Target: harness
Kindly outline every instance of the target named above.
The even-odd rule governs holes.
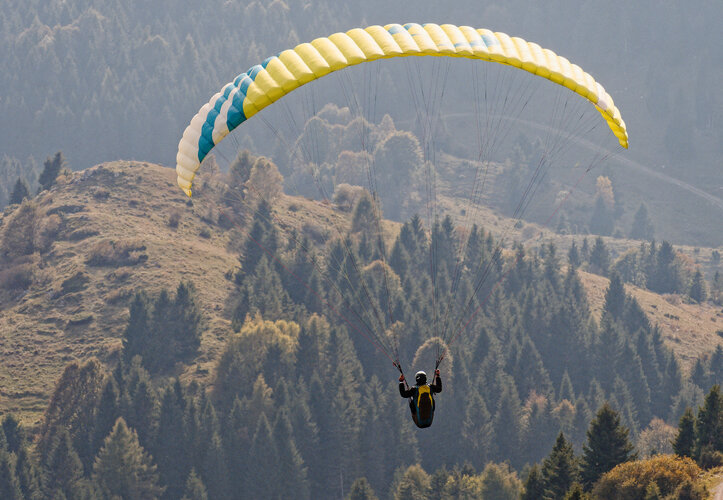
[[[435,402],[429,385],[426,384],[416,387],[417,391],[416,400],[413,398],[409,398],[414,407],[412,410],[415,423],[418,427],[423,428],[431,426],[434,416]]]
[[[426,394],[430,399],[432,398],[431,393],[431,391],[429,385],[425,384],[423,385],[418,387],[417,390],[417,402],[416,400],[417,413],[419,410],[420,404],[422,397],[423,394]]]

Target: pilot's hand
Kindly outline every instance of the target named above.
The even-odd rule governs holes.
[[[435,369],[435,376],[439,376],[440,375],[440,371],[439,369]]]
[[[404,375],[402,373],[399,378],[399,382],[403,382],[405,379]]]

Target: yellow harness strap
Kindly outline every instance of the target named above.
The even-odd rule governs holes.
[[[431,391],[429,385],[425,384],[426,385],[419,386],[418,389],[417,404],[417,408],[419,408],[419,405],[421,401],[421,395],[425,393],[429,395],[431,401],[432,397]]]

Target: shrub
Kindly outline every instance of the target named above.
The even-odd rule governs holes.
[[[118,267],[126,265],[133,265],[147,261],[147,256],[143,251],[147,248],[143,245],[136,242],[119,242],[112,240],[102,240],[92,247],[86,260],[87,264],[93,266],[111,266]]]
[[[321,226],[313,223],[305,222],[302,227],[303,234],[308,237],[313,241],[317,243],[322,244],[326,241],[328,235],[326,230]]]
[[[66,239],[70,241],[78,241],[94,236],[96,236],[100,233],[96,230],[84,229],[79,229],[74,231],[67,235]]]
[[[21,256],[32,254],[35,250],[35,236],[39,222],[39,211],[36,202],[25,200],[14,213],[12,217],[8,222],[2,234],[2,240],[0,243],[0,252],[11,259]]]
[[[73,316],[69,319],[67,323],[68,327],[77,326],[88,324],[93,321],[94,317],[92,313],[86,313],[80,313]]]
[[[62,282],[61,287],[61,294],[66,294],[81,291],[85,289],[89,279],[87,275],[80,270],[73,275]]]
[[[62,219],[56,214],[52,214],[47,217],[39,224],[39,228],[35,244],[37,250],[44,251],[49,249],[53,242],[56,241],[63,225]]]
[[[647,460],[628,462],[619,465],[602,476],[593,489],[593,498],[603,500],[615,499],[620,500],[633,500],[643,498],[650,484],[654,482],[657,486],[662,497],[674,494],[686,483],[690,482],[691,486],[686,486],[686,492],[694,492],[688,498],[705,500],[705,489],[700,480],[701,470],[691,458],[672,455],[659,455]]]
[[[99,201],[108,199],[110,195],[110,191],[108,189],[101,187],[99,187],[94,190],[93,195],[94,198]]]
[[[181,215],[182,214],[178,211],[174,211],[169,215],[168,222],[168,226],[174,229],[178,227],[180,221]]]
[[[245,185],[250,189],[253,198],[260,197],[271,203],[279,197],[283,192],[283,177],[274,163],[264,157],[260,157],[254,163],[250,172],[249,178]]]
[[[716,467],[723,466],[723,452],[716,450],[710,445],[703,448],[700,455],[698,462],[701,467],[705,469],[711,469]]]
[[[131,293],[127,288],[118,288],[111,291],[106,295],[105,300],[106,304],[116,304],[120,302],[125,301],[130,297]]]
[[[32,285],[34,276],[34,266],[29,263],[24,263],[15,265],[3,270],[0,270],[0,288],[13,291],[26,290]]]
[[[350,212],[358,199],[364,191],[364,188],[359,186],[355,186],[345,183],[341,183],[337,185],[333,195],[332,200],[341,211]]]

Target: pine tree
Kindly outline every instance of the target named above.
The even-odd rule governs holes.
[[[590,251],[591,251],[589,246],[588,239],[585,237],[582,244],[580,252],[581,256],[581,260],[584,262],[589,260],[590,256]]]
[[[723,385],[723,347],[720,343],[710,358],[708,366],[708,371],[709,371],[712,384]]]
[[[591,233],[604,236],[610,235],[614,228],[614,219],[613,215],[606,205],[602,197],[598,196],[596,200],[592,216],[590,221],[589,228]]]
[[[575,412],[573,422],[573,434],[571,435],[571,439],[577,450],[581,450],[582,445],[585,439],[587,428],[592,416],[588,405],[584,397],[580,396],[575,403]]]
[[[566,400],[572,403],[576,400],[572,383],[567,370],[566,369],[561,380],[560,387],[558,391],[557,398],[558,401]]]
[[[186,445],[183,438],[185,436],[183,423],[185,402],[182,389],[177,390],[170,387],[162,394],[158,428],[153,454],[158,464],[161,483],[167,486],[166,495],[171,498],[181,497],[183,484],[190,471],[189,457],[186,451]]]
[[[559,424],[553,416],[551,404],[546,397],[540,396],[536,396],[532,394],[526,406],[530,407],[525,430],[525,437],[523,440],[527,453],[526,462],[533,463],[542,459],[548,451],[554,444],[560,430]]]
[[[352,485],[349,495],[346,498],[346,500],[379,500],[371,486],[365,477],[360,478],[356,479]]]
[[[143,370],[144,373],[141,379],[132,387],[127,388],[128,393],[124,399],[126,403],[124,410],[124,415],[127,420],[127,424],[134,429],[139,429],[137,432],[140,443],[145,447],[150,446],[152,438],[155,434],[158,422],[159,403],[157,395],[145,370],[138,366],[137,370]]]
[[[146,348],[150,334],[151,322],[151,306],[147,295],[141,291],[135,293],[130,303],[129,308],[130,313],[128,323],[125,330],[123,340],[123,352],[125,361],[130,361],[135,355],[142,356],[145,354]]]
[[[363,232],[370,236],[376,233],[376,218],[373,198],[368,191],[364,190],[357,200],[352,213],[351,233]]]
[[[153,301],[149,330],[141,354],[144,367],[152,373],[158,373],[168,369],[175,364],[175,353],[172,326],[175,313],[170,291],[164,288]]]
[[[65,159],[62,152],[57,152],[54,157],[48,157],[44,163],[44,168],[38,180],[40,185],[39,192],[41,191],[50,189],[55,182],[62,169],[65,165]]]
[[[701,388],[705,388],[709,386],[709,381],[710,377],[707,368],[706,364],[701,357],[696,359],[696,362],[691,372],[690,377],[690,381],[697,385],[697,386]]]
[[[116,422],[112,431],[106,439],[95,460],[93,467],[93,479],[105,497],[110,498],[115,497],[141,499],[153,499],[163,494],[163,488],[159,486],[159,478],[151,458],[139,444],[135,431],[127,427],[123,419],[119,418]]]
[[[713,452],[719,452],[723,453],[723,396],[721,393],[720,386],[714,385],[706,396],[704,402],[703,406],[699,408],[695,426],[696,433],[695,450],[696,457],[700,460],[702,452],[707,449]]]
[[[171,347],[173,350],[172,355],[181,357],[187,359],[192,358],[197,352],[200,346],[202,330],[201,329],[201,322],[202,318],[201,314],[200,307],[197,301],[195,286],[190,282],[185,282],[181,281],[177,288],[173,303],[171,323],[166,328],[172,329],[173,343]]]
[[[4,434],[5,441],[8,452],[17,454],[21,448],[25,445],[25,433],[18,419],[12,414],[7,414],[2,421],[0,428],[0,433]]]
[[[200,477],[196,473],[194,469],[191,469],[186,483],[184,495],[181,500],[208,500],[208,495],[204,484]]]
[[[704,302],[707,298],[707,291],[706,284],[700,269],[696,269],[696,271],[692,279],[689,291],[688,292],[689,297],[694,301],[698,303]]]
[[[677,435],[673,443],[673,450],[677,455],[682,456],[693,457],[695,444],[695,417],[691,408],[687,407],[679,422]]]
[[[618,409],[623,425],[627,427],[630,433],[637,435],[639,428],[638,414],[636,404],[631,392],[626,382],[620,376],[616,375],[613,386],[613,390],[610,398],[612,406]]]
[[[583,445],[583,455],[581,461],[581,478],[586,489],[590,489],[600,476],[621,463],[636,459],[637,456],[628,438],[629,431],[620,424],[620,415],[606,402],[598,411],[595,417],[591,422],[587,434],[587,443]]]
[[[718,269],[717,271],[716,269],[711,286],[711,300],[715,303],[719,305],[723,304],[723,277]]]
[[[210,498],[228,498],[233,490],[230,489],[230,477],[224,448],[220,437],[218,433],[214,432],[209,435],[207,429],[199,436],[200,440],[206,441],[206,445],[203,454],[194,461],[199,464],[200,472],[207,489]],[[234,453],[239,453],[239,450],[235,450]]]
[[[658,293],[677,293],[682,291],[682,279],[679,261],[672,245],[666,241],[663,242],[655,255],[655,263],[652,272],[652,276],[649,276],[647,282],[650,289]]]
[[[262,198],[258,203],[254,216],[251,229],[244,245],[244,250],[240,259],[241,267],[241,271],[234,277],[239,285],[245,277],[253,274],[259,261],[265,256],[268,259],[277,254],[279,241],[278,234],[273,222],[272,208],[269,203]]]
[[[617,323],[603,318],[601,328],[593,346],[594,359],[596,364],[593,368],[595,374],[599,379],[601,387],[609,394],[613,389],[615,373],[612,369],[619,366],[623,348],[622,337],[623,339],[623,332]]]
[[[44,415],[39,444],[39,450],[44,460],[48,457],[48,451],[53,447],[56,434],[62,432],[68,433],[72,442],[71,447],[81,460],[86,471],[91,468],[93,457],[92,442],[94,421],[93,414],[102,391],[105,375],[102,365],[97,359],[93,358],[82,364],[73,362],[66,366],[57,384],[53,395]]]
[[[609,252],[603,241],[602,237],[597,237],[590,253],[589,262],[591,272],[604,276],[607,275],[610,265],[610,257]]]
[[[550,454],[543,462],[542,467],[542,474],[545,480],[545,492],[543,498],[547,500],[554,500],[562,498],[574,483],[578,481],[579,475],[577,461],[574,455],[573,449],[571,444],[567,442],[562,433],[560,433]]]
[[[580,253],[578,249],[575,241],[573,241],[570,248],[568,252],[568,262],[570,266],[574,269],[578,268],[582,264],[582,259]]]
[[[295,498],[302,499],[309,498],[309,487],[307,479],[307,471],[303,459],[296,446],[291,424],[285,411],[281,409],[278,413],[273,431],[273,436],[277,445],[277,452],[279,459],[279,481],[277,481],[278,494],[279,498]]]
[[[364,473],[364,479],[370,486],[383,484],[387,470],[384,464],[387,456],[386,448],[391,439],[390,429],[382,427],[381,412],[385,411],[388,404],[388,391],[384,391],[376,375],[373,375],[370,381],[366,383],[363,392],[367,403],[364,410],[365,415],[361,423],[360,435],[375,435],[375,439],[366,439],[362,438],[360,443],[358,461],[366,466],[358,468],[359,474]],[[349,471],[344,471],[345,476],[349,477]],[[311,466],[308,471],[312,471]]]
[[[225,422],[224,435],[223,443],[227,460],[226,468],[229,475],[229,490],[235,492],[243,491],[245,484],[245,476],[244,472],[247,462],[250,458],[247,453],[250,448],[252,436],[249,436],[249,430],[246,424],[245,418],[246,412],[241,399],[235,398],[229,415]]]
[[[632,399],[630,401],[637,419],[642,425],[646,425],[652,417],[651,408],[651,393],[643,367],[641,359],[635,351],[634,345],[630,342],[626,341],[623,346],[618,364],[615,370],[627,388]]]
[[[9,204],[20,204],[25,199],[30,197],[28,183],[22,178],[18,178],[14,186],[9,199]]]
[[[515,380],[518,390],[523,398],[527,398],[533,391],[539,394],[548,395],[553,393],[552,384],[550,377],[543,364],[543,360],[532,341],[528,336],[523,343],[522,350],[517,361],[515,369]]]
[[[47,496],[53,498],[60,495],[70,498],[76,498],[82,490],[83,470],[83,465],[81,461],[73,447],[70,436],[67,430],[63,428],[56,434],[45,461],[43,485]]]
[[[40,471],[30,455],[27,447],[22,447],[17,454],[16,469],[20,488],[25,499],[30,500],[38,500],[42,498],[41,479]]]
[[[16,474],[15,461],[14,455],[12,455],[8,452],[0,449],[0,498],[10,500],[23,500],[23,493],[20,487],[20,483]]]
[[[496,457],[503,459],[509,459],[512,464],[517,464],[521,458],[521,453],[519,446],[521,439],[520,417],[521,413],[520,403],[517,391],[512,380],[510,380],[503,386],[493,423],[494,435],[496,438]]]
[[[683,380],[679,364],[676,357],[672,352],[668,351],[663,374],[662,395],[662,400],[664,404],[664,408],[669,409],[672,405],[673,400],[680,392],[683,386]]]
[[[247,297],[247,304],[239,304],[234,313],[236,320],[243,320],[247,313],[261,313],[266,319],[283,319],[285,310],[290,302],[288,295],[282,284],[280,275],[264,255],[255,267],[254,274],[247,279],[245,292]]]
[[[582,485],[578,483],[574,483],[573,485],[567,493],[564,498],[564,500],[587,500],[591,498],[590,495],[584,492]]]
[[[634,218],[629,236],[632,239],[636,239],[650,241],[654,238],[654,230],[652,222],[649,217],[646,205],[641,203],[636,213],[635,213]]]
[[[240,189],[249,179],[252,168],[258,157],[252,155],[248,149],[243,149],[238,154],[229,167],[230,187]]]
[[[615,320],[621,320],[624,312],[626,295],[620,275],[613,271],[610,276],[610,282],[605,295],[605,301],[603,309],[604,313],[608,315]]]
[[[466,413],[461,432],[464,439],[463,443],[467,449],[467,458],[474,466],[481,466],[489,460],[489,445],[493,440],[491,416],[483,398],[478,390],[471,388],[471,392],[466,409]]]
[[[105,438],[111,431],[117,419],[120,415],[120,411],[119,402],[120,396],[116,381],[113,377],[107,377],[103,389],[94,413],[93,435],[92,439],[93,445],[93,454],[95,455],[102,445]]]
[[[253,459],[250,464],[246,493],[249,498],[272,498],[276,492],[279,479],[276,474],[279,463],[276,444],[273,438],[271,428],[265,415],[262,412],[258,422],[251,446],[250,455]]]
[[[538,464],[533,464],[529,471],[527,478],[524,483],[522,497],[521,495],[521,500],[539,500],[543,498],[546,490],[546,482]]]

